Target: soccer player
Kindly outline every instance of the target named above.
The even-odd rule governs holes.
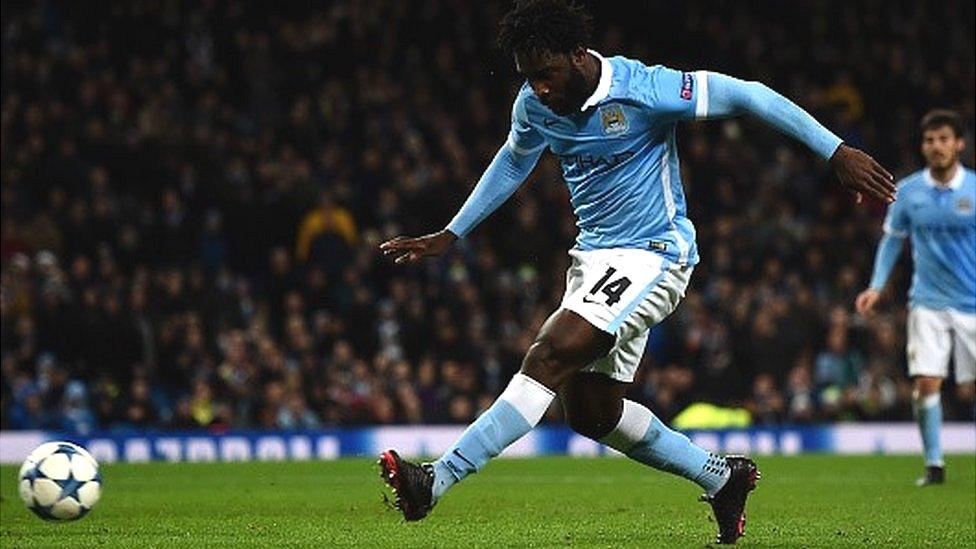
[[[517,70],[526,80],[513,103],[510,134],[456,216],[442,231],[415,238],[397,237],[380,245],[400,264],[443,253],[503,203],[528,176],[546,147],[558,157],[578,221],[579,232],[561,306],[547,319],[507,388],[438,461],[418,466],[403,460],[391,449],[379,458],[384,480],[395,489],[397,505],[407,520],[421,520],[453,485],[483,468],[492,457],[533,429],[559,392],[569,425],[578,433],[603,443],[648,466],[683,476],[702,487],[719,523],[719,543],[735,543],[744,531],[746,497],[760,475],[754,462],[744,457],[722,457],[693,445],[687,437],[668,428],[646,407],[623,398],[640,362],[650,328],[670,314],[682,299],[698,256],[693,225],[687,217],[675,141],[677,121],[751,114],[809,146],[819,157],[828,160],[844,186],[860,197],[862,192],[890,202],[895,197],[891,176],[866,154],[848,146],[799,107],[763,85],[707,71],[683,72],[620,57],[607,58],[589,49],[590,17],[578,6],[559,0],[520,0],[501,22],[499,44],[513,55]]]
[[[907,326],[907,352],[908,372],[913,380],[913,406],[924,446],[925,474],[916,482],[920,486],[944,483],[945,473],[940,438],[942,420],[941,385],[947,375],[951,354],[954,358],[956,383],[963,385],[976,381],[976,175],[960,163],[960,156],[965,147],[961,118],[953,111],[935,110],[925,115],[921,123],[922,138],[921,151],[928,167],[901,180],[897,192],[899,200],[888,209],[869,287],[855,298],[856,311],[867,317],[873,314],[892,269],[901,253],[905,239],[911,237],[914,274],[909,296],[909,310]]]

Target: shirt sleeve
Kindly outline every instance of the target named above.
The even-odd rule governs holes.
[[[525,104],[525,94],[524,89],[516,98],[513,104],[511,119],[511,127],[507,141],[507,145],[511,148],[514,153],[525,156],[536,153],[542,150],[546,144],[541,133],[534,128],[529,122]]]
[[[645,105],[655,117],[671,121],[692,119],[704,116],[704,111],[700,113],[700,108],[704,105],[702,97],[707,101],[707,82],[704,71],[692,72],[684,72],[658,65],[648,67],[642,67],[636,71],[631,78],[631,86],[633,95]]]
[[[883,230],[886,234],[901,238],[908,237],[911,229],[910,221],[906,209],[907,200],[897,200],[890,204],[883,225]]]
[[[704,71],[700,73],[698,88],[701,95],[696,106],[696,117],[701,118],[715,118],[747,114],[755,117],[806,145],[824,159],[829,159],[843,141],[800,107],[785,97],[759,82],[745,81],[719,73]]]
[[[904,242],[910,231],[910,221],[906,215],[905,204],[908,201],[903,200],[892,203],[889,207],[883,226],[884,233],[878,246],[872,275],[869,287],[880,291],[885,285],[902,251]]]
[[[871,279],[869,287],[876,290],[881,291],[884,287],[902,251],[904,242],[904,238],[895,236],[890,234],[884,234],[878,246]]]

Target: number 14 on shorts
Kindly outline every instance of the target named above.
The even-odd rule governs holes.
[[[577,313],[598,328],[613,331],[635,310],[667,268],[666,260],[654,253],[642,250],[617,250],[571,251],[572,264],[567,275],[567,289],[561,306]]]
[[[604,275],[597,283],[592,286],[587,295],[583,296],[583,303],[594,303],[601,299],[606,299],[605,304],[611,307],[621,300],[622,295],[632,284],[631,279],[625,276],[621,276],[611,281],[611,279],[618,270],[612,266],[608,266]]]

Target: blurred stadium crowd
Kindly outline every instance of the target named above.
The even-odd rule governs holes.
[[[494,48],[495,25],[508,4],[442,0],[346,2],[268,8],[241,0],[192,2],[138,0],[103,4],[46,2],[4,8],[2,45],[2,428],[291,428],[384,423],[469,422],[503,389],[543,320],[559,302],[575,226],[558,166],[547,156],[515,197],[446,257],[409,268],[393,267],[375,248],[388,236],[435,231],[448,221],[507,134],[511,99],[518,85],[511,61]],[[852,313],[852,299],[867,284],[884,209],[879,203],[853,207],[820,160],[750,120],[685,124],[680,132],[684,178],[702,255],[689,296],[677,313],[654,331],[633,395],[666,419],[698,400],[749,409],[758,424],[910,418],[909,387],[904,374],[904,301],[909,263],[902,259],[885,314],[869,322]],[[869,151],[899,177],[919,168],[917,120],[930,107],[957,108],[972,129],[974,88],[973,2],[814,1],[799,3],[691,0],[644,6],[633,12],[596,4],[597,49],[688,70],[706,68],[765,82],[804,105],[848,141]],[[949,387],[947,418],[972,417],[972,396]]]

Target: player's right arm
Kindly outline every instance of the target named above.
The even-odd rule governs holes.
[[[508,137],[459,211],[445,228],[438,232],[415,238],[400,236],[380,244],[380,249],[387,255],[395,255],[397,263],[417,261],[424,256],[439,255],[444,252],[459,238],[463,237],[508,199],[529,175],[536,164],[546,145],[541,134],[529,124],[524,103],[525,89],[517,96],[513,106],[511,130]]]
[[[867,317],[873,315],[875,307],[881,299],[883,290],[896,263],[903,249],[905,239],[909,236],[910,222],[905,212],[905,201],[896,201],[890,205],[883,226],[883,235],[879,243],[875,259],[872,277],[868,288],[859,294],[855,301],[855,306],[858,313]]]

